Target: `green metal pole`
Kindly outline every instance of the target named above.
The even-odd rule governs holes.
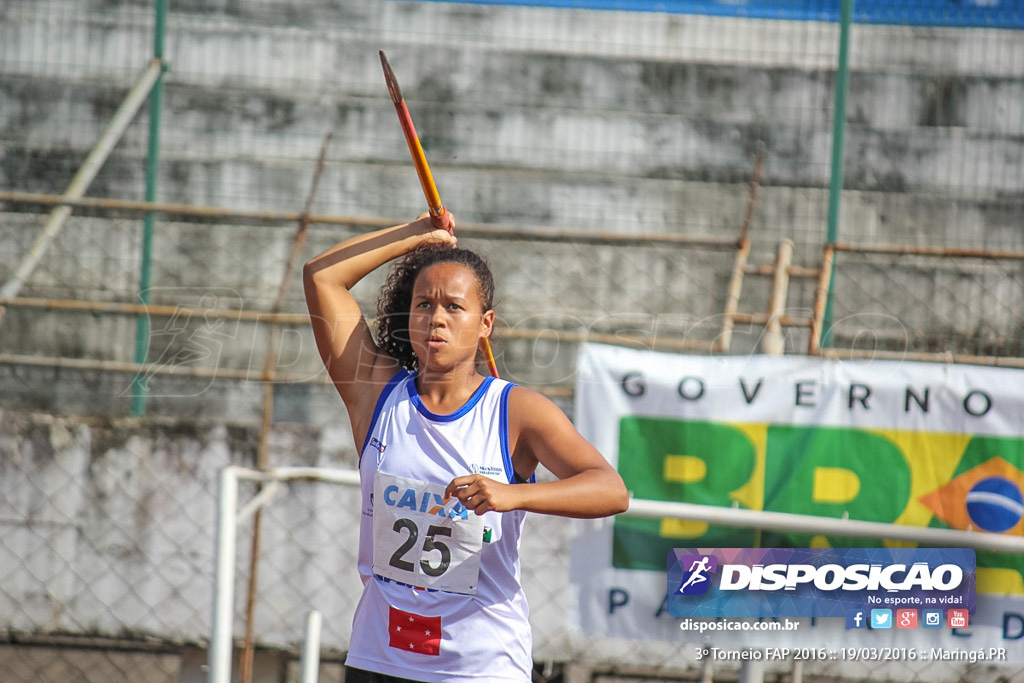
[[[149,135],[146,168],[145,202],[155,202],[158,173],[159,149],[163,86],[163,71],[167,71],[165,65],[150,94],[149,107]],[[147,212],[143,217],[142,247],[140,268],[139,303],[150,304],[151,269],[155,215]],[[156,0],[154,34],[154,58],[163,61],[166,28],[167,0]],[[142,315],[137,318],[135,348],[135,362],[140,365],[146,362],[148,350],[150,328],[148,316]],[[145,411],[146,388],[144,379],[138,376],[133,380],[131,414],[135,416],[143,415]]]
[[[844,142],[846,123],[846,103],[849,86],[849,38],[855,0],[840,0],[840,32],[838,64],[835,88],[835,99],[831,169],[829,194],[827,242],[831,244],[838,242],[841,192],[843,185],[843,170]],[[821,349],[831,345],[831,336],[833,296],[834,268],[833,275],[829,282],[820,343]]]

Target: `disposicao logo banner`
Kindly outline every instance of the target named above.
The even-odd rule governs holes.
[[[677,548],[669,552],[667,570],[667,610],[672,617],[844,617],[852,612],[899,608],[928,609],[962,609],[973,615],[975,608],[975,553],[972,549],[844,548],[820,549],[769,548],[729,548],[711,549]]]

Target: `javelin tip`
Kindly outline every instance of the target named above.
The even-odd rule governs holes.
[[[393,102],[397,107],[404,99],[399,86],[397,79],[391,66],[383,50],[379,50],[379,53],[387,87]]]

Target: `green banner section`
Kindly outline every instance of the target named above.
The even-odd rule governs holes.
[[[626,416],[619,422],[618,469],[635,498],[743,508],[907,525],[1024,534],[1022,491],[1024,487],[1024,443],[1022,439],[840,427],[747,424]],[[716,527],[694,522],[617,517],[613,529],[613,567],[665,572],[665,556],[674,547],[873,547],[877,540]],[[978,552],[980,592],[1024,594],[1024,557]]]

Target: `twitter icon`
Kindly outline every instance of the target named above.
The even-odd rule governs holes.
[[[872,609],[870,614],[871,620],[871,628],[876,629],[892,629],[892,611],[889,609]]]

